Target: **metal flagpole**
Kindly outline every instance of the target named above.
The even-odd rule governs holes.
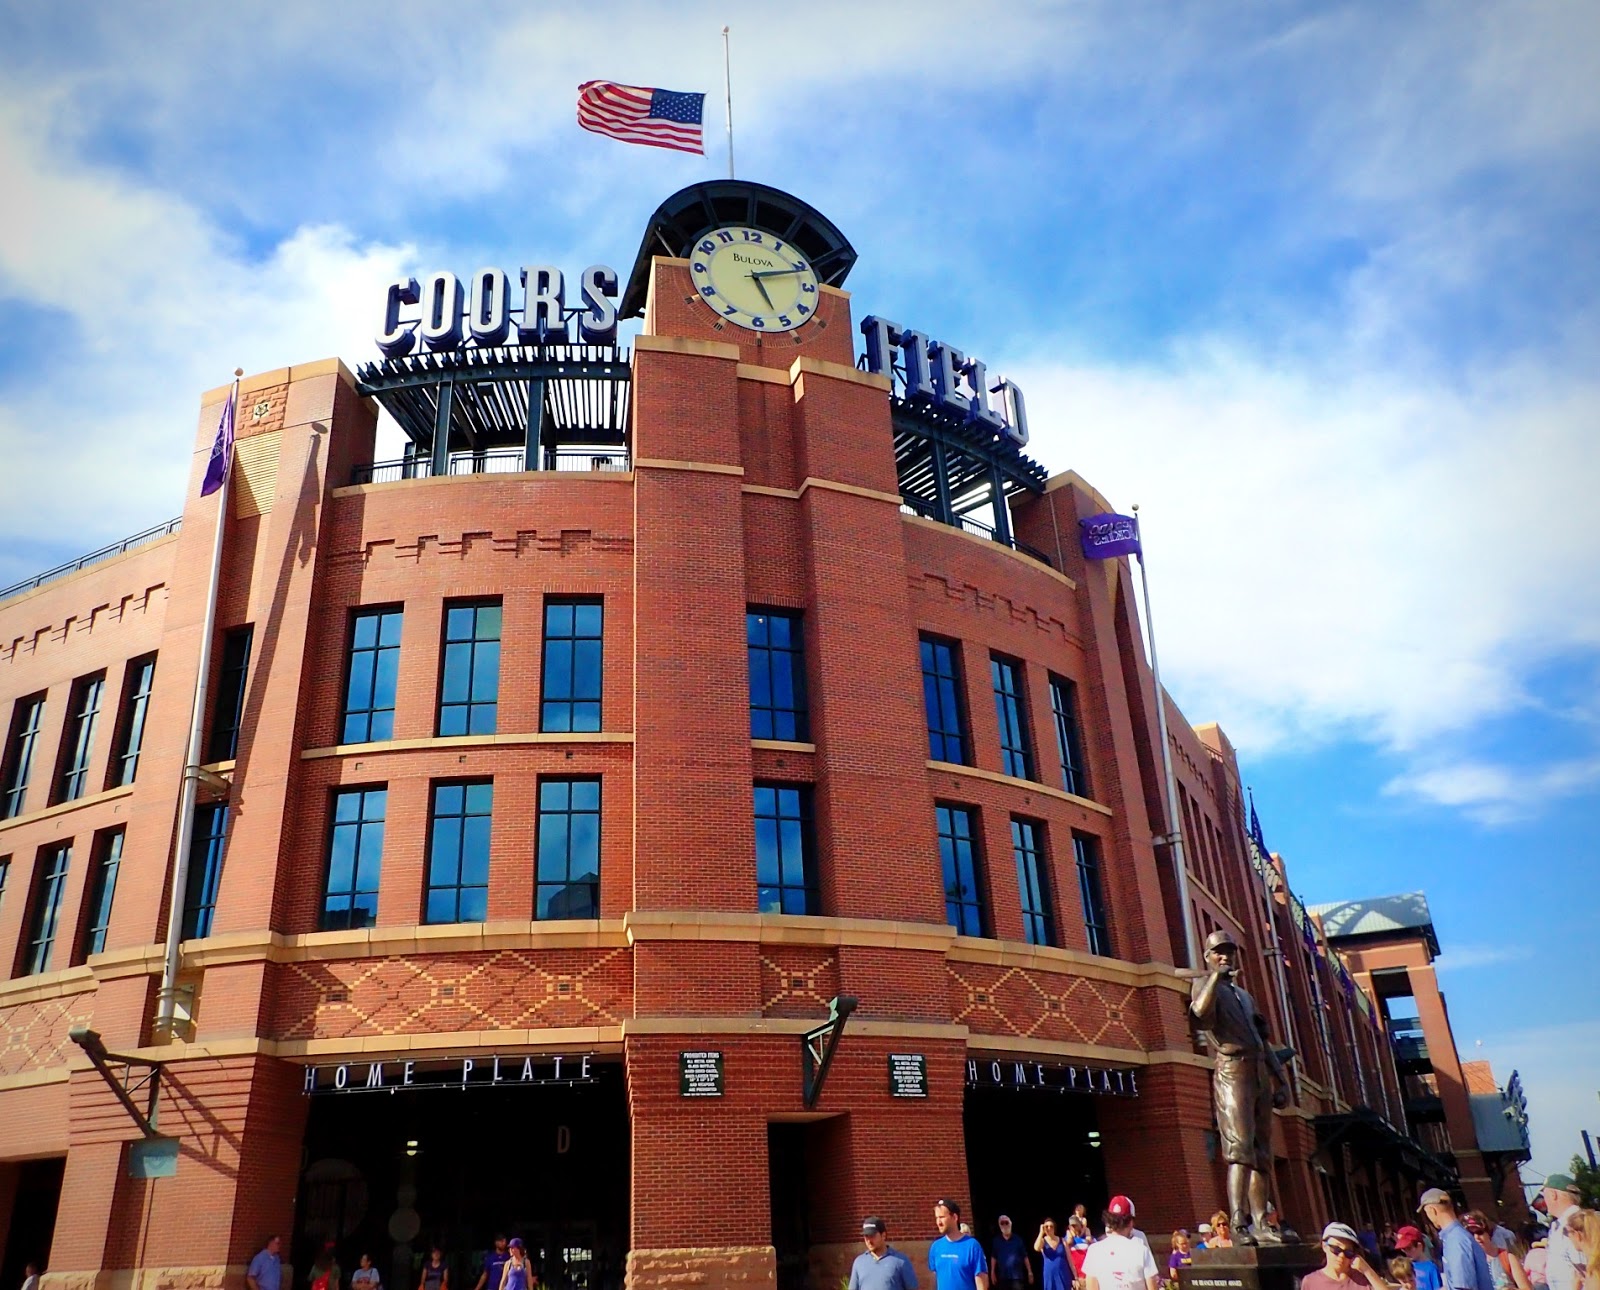
[[[230,442],[220,487],[209,583],[201,637],[198,672],[196,678],[171,871],[167,929],[162,982],[158,996],[157,1033],[171,1036],[176,1026],[177,981],[180,965],[180,948],[197,786],[207,773],[201,769],[201,747],[219,589],[226,516],[231,490],[232,446]],[[237,419],[239,384],[244,369],[236,369],[230,399],[235,426]]]
[[[735,178],[733,143],[733,125],[731,103],[731,69],[729,44],[730,36],[730,29],[726,24],[722,29],[724,47],[726,116],[728,156],[728,172],[730,180]]]
[[[1138,528],[1139,547],[1138,551],[1144,607],[1145,626],[1148,633],[1152,671],[1156,694],[1159,733],[1166,788],[1167,807],[1171,831],[1165,839],[1172,847],[1190,967],[1197,970],[1203,967],[1194,922],[1182,837],[1182,821],[1178,810],[1176,781],[1171,758],[1164,694],[1160,677],[1155,631],[1151,609],[1145,553],[1141,524]],[[1135,505],[1132,509],[1137,526],[1139,506]]]

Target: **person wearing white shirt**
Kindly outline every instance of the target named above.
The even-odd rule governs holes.
[[[1158,1270],[1148,1244],[1133,1238],[1133,1203],[1128,1197],[1119,1195],[1111,1198],[1105,1213],[1106,1235],[1091,1246],[1084,1259],[1083,1272],[1088,1290],[1157,1290]]]
[[[1577,1290],[1583,1261],[1566,1230],[1565,1215],[1579,1205],[1580,1195],[1574,1181],[1569,1175],[1557,1173],[1546,1177],[1542,1193],[1550,1223],[1547,1239],[1546,1262],[1546,1280],[1549,1290]]]

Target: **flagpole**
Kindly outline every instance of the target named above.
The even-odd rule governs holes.
[[[201,751],[212,648],[216,620],[227,509],[231,491],[232,442],[228,443],[218,499],[212,556],[191,715],[191,722],[181,787],[176,837],[171,863],[165,954],[155,1031],[170,1038],[176,1028],[177,981],[180,967],[180,945],[197,790],[201,775]],[[228,405],[236,422],[240,379],[244,369],[236,369]],[[233,430],[230,426],[228,438],[232,440]]]
[[[1198,970],[1203,967],[1194,921],[1184,852],[1181,817],[1178,812],[1176,781],[1171,758],[1164,691],[1161,683],[1155,632],[1151,608],[1145,550],[1142,539],[1142,526],[1138,524],[1139,507],[1136,503],[1132,508],[1138,532],[1138,556],[1144,605],[1145,626],[1148,633],[1152,672],[1155,687],[1160,743],[1165,782],[1168,815],[1171,831],[1165,838],[1172,848],[1190,968]]]
[[[733,123],[731,101],[730,28],[725,24],[722,29],[724,47],[726,119],[728,160],[728,175],[730,179],[735,179],[733,141]]]
[[[1275,913],[1276,901],[1265,871],[1273,869],[1271,858],[1265,847],[1264,835],[1260,831],[1253,798],[1253,788],[1248,787],[1250,811],[1250,822],[1246,830],[1248,844],[1261,861],[1261,882],[1267,893],[1267,932],[1271,937],[1267,952],[1273,957],[1275,968],[1273,979],[1276,988],[1286,1036],[1291,1046],[1296,1050],[1292,1061],[1300,1063],[1302,1075],[1304,1065],[1297,1025],[1293,1016],[1286,974],[1285,959]]]

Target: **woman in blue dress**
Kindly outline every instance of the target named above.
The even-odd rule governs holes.
[[[504,1265],[498,1290],[536,1290],[537,1280],[527,1256],[524,1244],[520,1238],[513,1238],[508,1245],[508,1259]]]
[[[1047,1217],[1042,1224],[1034,1245],[1035,1251],[1041,1254],[1043,1262],[1042,1290],[1071,1290],[1073,1278],[1067,1245],[1057,1232],[1056,1225],[1053,1219]]]

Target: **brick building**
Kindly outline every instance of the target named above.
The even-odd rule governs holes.
[[[1403,1121],[1393,1060],[1366,997],[1343,989],[1321,943],[1304,943],[1281,867],[1247,836],[1232,746],[1215,726],[1171,725],[1184,818],[1166,821],[1154,702],[1126,561],[1084,563],[1077,522],[1109,505],[1071,471],[1050,478],[1001,435],[953,423],[895,375],[860,370],[845,274],[854,253],[822,216],[781,193],[731,181],[687,190],[656,213],[621,307],[644,318],[631,350],[579,341],[497,350],[445,338],[435,351],[350,372],[329,360],[243,379],[183,915],[178,1025],[154,1028],[189,721],[202,644],[217,498],[199,491],[226,387],[202,395],[182,524],[0,601],[0,964],[0,1285],[37,1258],[51,1286],[239,1286],[248,1256],[275,1230],[299,1266],[329,1237],[348,1268],[366,1250],[395,1287],[436,1240],[471,1286],[470,1256],[499,1228],[523,1232],[553,1285],[835,1283],[869,1210],[914,1247],[935,1194],[964,1198],[981,1232],[1005,1208],[1029,1234],[1043,1215],[1128,1190],[1153,1236],[1211,1213],[1222,1195],[1205,1055],[1190,1035],[1180,888],[1161,834],[1183,829],[1195,919],[1240,937],[1248,985],[1296,1057],[1294,1104],[1277,1119],[1278,1182],[1287,1219],[1313,1230],[1330,1215],[1393,1218],[1426,1168],[1391,1142]],[[802,324],[764,334],[705,306],[694,239],[739,224],[803,244],[819,276]],[[856,999],[815,1099],[807,1099],[804,1039],[841,995]],[[111,1054],[159,1064],[151,1139],[116,1093],[150,1068],[92,1065],[87,1027]],[[374,463],[379,400],[413,439],[403,462]]]

